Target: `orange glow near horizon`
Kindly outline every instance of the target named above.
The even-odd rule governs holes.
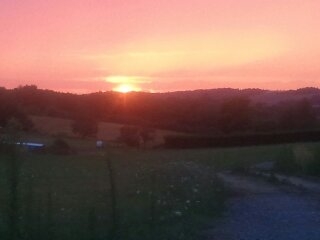
[[[113,91],[119,92],[122,93],[127,93],[135,91],[141,91],[141,89],[137,87],[133,86],[129,84],[120,84],[120,85],[114,88],[113,87]]]
[[[117,85],[111,90],[122,93],[126,93],[134,91],[141,91],[142,89],[137,86],[140,83],[142,83],[146,81],[144,78],[133,76],[110,76],[106,78],[106,82]]]
[[[14,0],[0,0],[0,86],[11,88],[21,85],[34,84],[41,88],[80,93],[121,89],[121,92],[138,91],[161,92],[225,87],[238,88],[293,89],[304,87],[320,87],[320,28],[320,0],[271,0],[267,1],[247,0],[181,0],[161,1],[139,0],[68,0],[45,1],[33,0],[22,1]]]

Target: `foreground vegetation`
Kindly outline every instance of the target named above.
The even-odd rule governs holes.
[[[141,239],[198,239],[199,232],[222,213],[226,194],[223,184],[216,178],[215,172],[226,170],[244,171],[257,163],[271,161],[275,163],[276,171],[297,174],[320,176],[320,143],[291,144],[235,148],[168,150],[164,149],[152,150],[141,150],[125,148],[97,150],[90,140],[66,140],[71,148],[77,148],[77,154],[57,155],[46,153],[32,153],[22,149],[13,151],[7,148],[2,149],[0,156],[0,239]]]
[[[105,152],[64,156],[56,155],[27,153],[22,150],[14,153],[10,151],[1,155],[0,204],[0,233],[1,239],[195,239],[200,228],[220,214],[223,206],[224,194],[223,187],[216,178],[212,168],[198,163],[180,158],[173,158],[162,151],[152,152],[145,152],[129,149],[124,152],[110,149]]]

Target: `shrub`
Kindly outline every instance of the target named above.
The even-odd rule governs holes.
[[[65,140],[59,138],[55,140],[50,147],[49,150],[50,153],[64,155],[70,154],[74,152],[70,146]]]
[[[72,128],[73,132],[83,138],[93,136],[97,133],[98,129],[98,125],[97,121],[94,120],[89,118],[80,118],[73,121]]]
[[[120,138],[119,140],[123,142],[128,146],[133,147],[138,147],[140,146],[141,138],[139,132],[139,128],[134,126],[123,126],[120,130]]]

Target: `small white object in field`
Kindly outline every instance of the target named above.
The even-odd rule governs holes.
[[[96,142],[96,146],[97,148],[101,148],[104,147],[104,142],[101,140],[97,140]]]

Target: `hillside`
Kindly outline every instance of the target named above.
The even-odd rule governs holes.
[[[27,130],[29,125],[25,116],[34,116],[51,117],[63,119],[92,119],[99,122],[105,122],[121,124],[137,125],[145,127],[201,134],[219,135],[223,134],[247,132],[267,132],[289,130],[298,130],[318,128],[319,123],[317,119],[320,115],[320,90],[315,88],[308,88],[286,91],[272,91],[257,89],[246,89],[242,90],[229,88],[161,93],[132,92],[125,94],[114,92],[101,92],[79,95],[39,89],[35,86],[25,86],[9,90],[4,88],[0,89],[0,126],[5,126],[11,117],[21,120]],[[109,127],[109,125],[104,127],[112,136],[117,135],[111,129],[117,128],[116,125]],[[58,132],[64,133],[70,131],[62,125]],[[63,125],[63,121],[53,123]],[[46,127],[48,131],[52,131],[50,127]]]

